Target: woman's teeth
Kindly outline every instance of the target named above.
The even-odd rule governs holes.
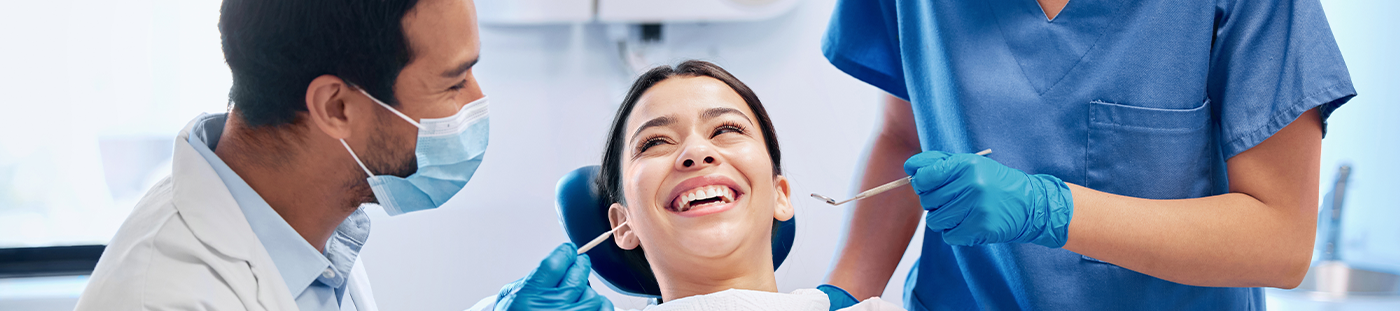
[[[673,208],[679,212],[685,212],[702,205],[728,203],[733,201],[735,196],[732,190],[726,186],[713,185],[693,189],[679,196],[673,204]]]

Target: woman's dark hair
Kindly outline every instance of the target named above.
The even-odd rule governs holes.
[[[601,198],[610,203],[625,203],[621,183],[621,172],[627,120],[637,103],[644,93],[657,83],[673,77],[710,77],[725,83],[739,95],[753,112],[765,142],[767,151],[771,159],[773,173],[777,175],[781,174],[780,152],[776,135],[770,119],[760,101],[753,91],[728,72],[713,63],[696,60],[690,60],[681,63],[675,67],[662,66],[651,69],[637,78],[618,110],[613,121],[604,151],[603,160],[595,184]],[[641,274],[630,277],[624,281],[640,282],[642,286],[656,290],[655,294],[659,296],[659,287],[643,249],[639,247],[629,250],[621,250],[620,264],[626,266],[628,270]],[[776,240],[780,227],[780,222],[774,219],[771,234]],[[781,257],[775,257],[775,267],[786,255],[785,251]],[[614,282],[623,280],[609,280]]]
[[[390,105],[398,106],[393,87],[400,72],[412,59],[411,46],[401,26],[403,17],[417,5],[417,0],[348,1],[342,0],[223,0],[218,27],[221,33],[223,51],[233,79],[229,96],[231,104],[236,106],[239,116],[251,127],[287,125],[294,122],[297,113],[306,111],[305,98],[308,84],[320,75],[334,75],[349,83],[362,88]]]
[[[603,159],[596,184],[601,196],[609,202],[625,203],[621,185],[621,166],[625,144],[626,122],[637,103],[644,93],[657,83],[673,77],[708,77],[716,79],[726,84],[736,92],[753,112],[765,142],[767,151],[770,157],[774,174],[781,174],[780,150],[774,129],[765,109],[754,92],[731,74],[719,66],[709,62],[697,60],[687,60],[673,68],[665,65],[651,69],[637,78],[618,110],[613,121],[604,151]]]

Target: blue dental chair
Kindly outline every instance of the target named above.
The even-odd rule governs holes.
[[[582,245],[611,229],[607,211],[611,203],[600,197],[594,181],[601,167],[595,165],[582,167],[567,174],[559,180],[556,189],[556,206],[562,226],[571,241],[577,245]],[[609,240],[588,251],[593,269],[609,287],[620,293],[647,298],[660,299],[661,295],[658,283],[641,249],[625,250],[618,247],[615,242]],[[772,245],[774,269],[778,268],[792,249],[795,234],[795,217],[775,224]]]

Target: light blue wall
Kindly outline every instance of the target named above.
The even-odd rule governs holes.
[[[1324,0],[1323,4],[1339,46],[1348,65],[1358,96],[1338,110],[1329,120],[1327,137],[1323,140],[1322,175],[1322,193],[1329,191],[1338,166],[1342,163],[1352,163],[1353,171],[1343,218],[1342,250],[1344,258],[1355,263],[1400,271],[1400,17],[1400,1],[1386,0]]]

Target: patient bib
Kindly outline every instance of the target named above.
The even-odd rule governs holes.
[[[829,302],[826,294],[816,289],[800,289],[790,293],[780,293],[746,290],[730,289],[725,291],[704,295],[698,295],[679,299],[647,307],[644,311],[703,311],[707,310],[722,311],[746,311],[750,310],[793,311],[824,311],[829,310]]]
[[[789,293],[780,293],[733,289],[706,295],[697,295],[647,307],[642,311],[704,311],[708,310],[727,311],[830,311],[830,302],[827,294],[817,289],[799,289]],[[883,301],[878,298],[872,298],[865,301],[839,310],[844,311],[884,311],[905,310],[894,304]]]

